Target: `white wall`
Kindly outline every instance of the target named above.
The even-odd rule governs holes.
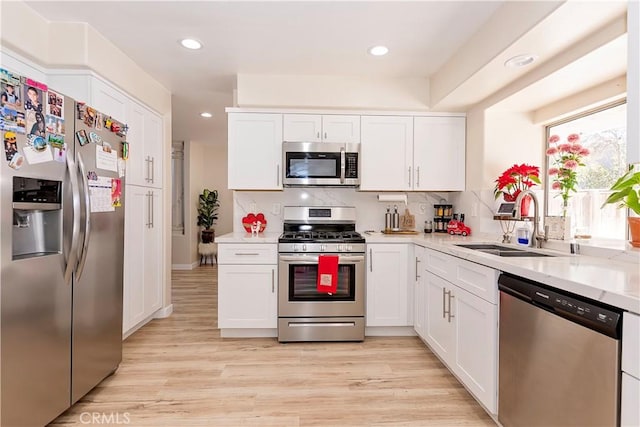
[[[425,78],[403,78],[359,76],[283,75],[270,75],[238,74],[237,79],[237,102],[239,107],[285,107],[312,108],[316,107],[331,108],[379,109],[424,111],[429,108],[429,80]]]

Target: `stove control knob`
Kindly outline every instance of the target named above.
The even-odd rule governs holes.
[[[305,251],[307,250],[307,248],[306,244],[303,244],[302,246],[302,250]]]
[[[353,247],[352,249],[352,245],[347,245],[347,251],[352,251]]]
[[[344,251],[344,245],[340,244],[337,245],[337,250],[340,252]]]
[[[320,251],[326,251],[326,245],[322,244],[320,246]]]
[[[294,244],[293,247],[293,251],[295,252],[299,250],[299,248],[297,244]]]

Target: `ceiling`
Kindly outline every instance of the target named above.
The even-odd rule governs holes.
[[[237,74],[289,74],[414,77],[431,77],[463,48],[502,5],[504,1],[470,1],[290,1],[195,1],[130,1],[126,2],[66,1],[27,1],[28,5],[49,21],[87,22],[172,92],[173,139],[208,141],[213,133],[226,132],[225,107],[232,106]],[[177,42],[184,37],[192,37],[201,41],[205,47],[198,51],[187,51]],[[384,57],[371,57],[366,50],[377,43],[389,46],[390,53]],[[211,120],[199,117],[200,111],[210,111],[215,115]],[[580,28],[598,23],[582,24]]]

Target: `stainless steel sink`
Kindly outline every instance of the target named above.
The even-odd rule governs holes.
[[[505,246],[493,244],[457,244],[456,246],[479,251],[485,253],[503,257],[553,257],[557,255],[546,254],[542,253]]]

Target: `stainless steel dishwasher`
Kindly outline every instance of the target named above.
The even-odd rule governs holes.
[[[503,427],[530,426],[552,427],[558,426],[615,426],[619,424],[621,310],[581,297],[546,287],[541,284],[502,273],[499,279],[500,300],[499,353],[499,393],[498,418]]]

